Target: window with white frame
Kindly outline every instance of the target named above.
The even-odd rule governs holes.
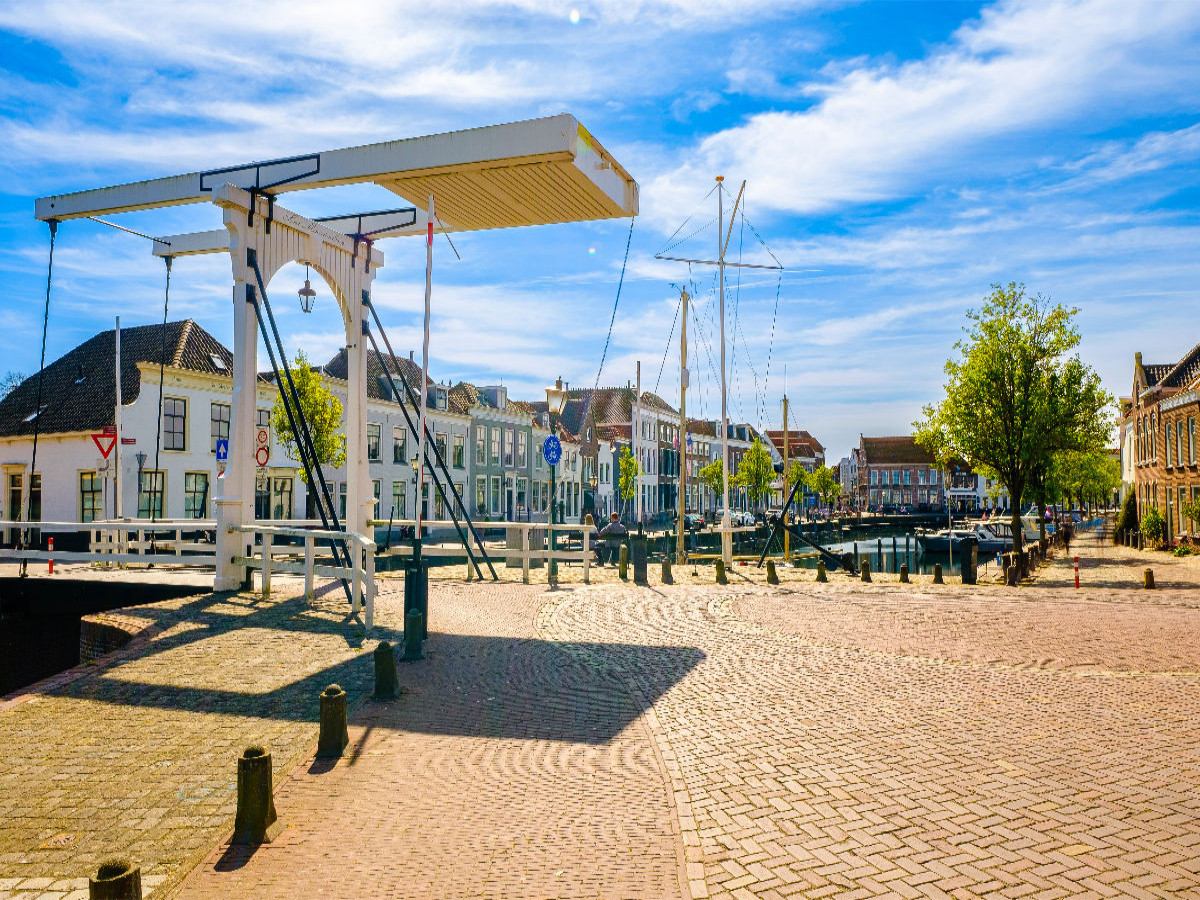
[[[226,403],[212,402],[210,406],[210,430],[211,434],[210,447],[210,452],[215,454],[218,440],[228,440],[230,428],[231,406]]]
[[[501,504],[501,478],[498,476],[492,476],[490,485],[491,489],[490,494],[490,510],[491,514],[496,515],[500,514]]]
[[[526,432],[522,431],[517,433],[516,461],[515,465],[519,468],[525,468],[528,463],[528,441],[529,437]]]
[[[184,518],[200,519],[207,517],[209,481],[208,472],[186,472],[184,478]]]
[[[459,434],[453,435],[453,445],[452,464],[454,468],[461,469],[465,469],[465,435]]]
[[[476,430],[475,451],[475,457],[474,461],[476,465],[487,465],[487,428],[484,426],[477,426]]]
[[[504,428],[504,465],[511,468],[514,464],[515,452],[515,437],[514,430],[510,428]]]
[[[368,461],[379,461],[381,458],[381,426],[377,423],[369,423],[366,427],[367,445]]]
[[[408,432],[406,427],[393,426],[393,463],[397,464],[401,464],[407,461],[407,450],[406,445]]]
[[[393,518],[402,519],[406,517],[406,508],[407,482],[401,480],[397,480],[392,482],[392,505],[391,514]]]
[[[95,471],[80,472],[80,522],[92,522],[103,518],[103,504],[102,500],[103,480]]]
[[[496,466],[500,465],[500,452],[501,428],[493,426],[490,430],[490,460],[492,465]]]
[[[162,432],[162,449],[181,451],[186,449],[186,401],[181,398],[165,397],[163,401]]]

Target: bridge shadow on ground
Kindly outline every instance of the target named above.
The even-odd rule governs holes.
[[[165,631],[136,654],[104,670],[43,692],[120,706],[209,715],[318,722],[320,691],[333,682],[348,690],[355,719],[376,728],[456,735],[600,744],[610,741],[700,662],[705,655],[697,648],[609,643],[557,643],[539,639],[431,633],[425,660],[397,663],[402,695],[392,701],[373,701],[374,660],[371,652],[361,652],[362,626],[334,601],[312,610],[302,599],[259,601],[243,596],[208,595],[186,602],[176,609],[147,611]],[[402,646],[402,635],[378,627],[371,637]],[[653,673],[630,691],[630,672]]]

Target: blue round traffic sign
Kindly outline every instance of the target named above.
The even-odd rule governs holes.
[[[561,444],[557,437],[551,435],[544,441],[542,450],[544,457],[549,465],[554,466],[558,463],[561,458],[562,453]]]

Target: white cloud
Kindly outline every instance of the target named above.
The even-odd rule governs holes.
[[[815,213],[841,205],[893,197],[914,185],[978,166],[980,157],[1005,155],[1005,143],[1028,130],[1096,116],[1104,119],[1132,104],[1142,106],[1191,83],[1196,69],[1195,36],[1200,24],[1200,6],[1184,3],[1126,3],[1119,0],[1081,0],[1077,2],[1002,3],[985,9],[979,20],[962,26],[950,42],[925,58],[892,65],[864,61],[809,91],[818,101],[807,111],[767,111],[701,140],[686,164],[652,179],[642,194],[646,213],[663,221],[678,220],[678,212],[716,172],[750,178],[759,205],[793,213]]]

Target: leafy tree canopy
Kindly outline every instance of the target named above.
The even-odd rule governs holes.
[[[1102,448],[1112,430],[1109,409],[1113,398],[1101,387],[1099,376],[1073,354],[1081,340],[1073,322],[1076,312],[1041,296],[1027,296],[1023,285],[994,286],[979,310],[967,311],[966,337],[954,345],[958,355],[946,362],[945,398],[923,409],[924,418],[914,424],[917,442],[934,454],[943,466],[957,456],[976,469],[987,467],[1004,485],[1012,501],[1014,533],[1020,541],[1019,513],[1028,488],[1042,493],[1055,456],[1066,451],[1089,452]]]
[[[314,444],[317,461],[323,466],[338,468],[346,463],[346,437],[340,430],[342,414],[342,404],[322,382],[319,373],[310,366],[304,353],[299,351],[292,367],[292,375],[301,408]],[[291,459],[299,461],[300,457],[297,447],[297,440],[284,406],[282,394],[277,394],[271,416],[272,428]],[[302,469],[301,477],[307,485],[309,479]]]
[[[769,493],[771,483],[776,475],[770,454],[759,439],[755,437],[750,448],[742,457],[738,469],[738,483],[745,488],[752,502],[756,503]]]

